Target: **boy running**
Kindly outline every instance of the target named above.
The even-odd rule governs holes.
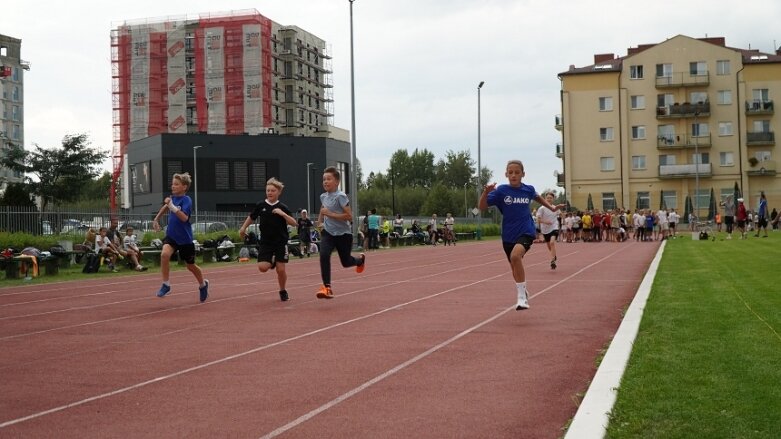
[[[284,187],[283,183],[272,177],[267,181],[264,201],[258,202],[239,229],[240,237],[245,238],[247,228],[250,224],[259,219],[259,227],[260,235],[257,267],[262,274],[275,267],[279,286],[280,301],[289,301],[289,296],[286,287],[287,276],[285,266],[289,260],[289,256],[287,243],[289,238],[287,225],[295,226],[297,223],[288,207],[278,200]]]
[[[320,266],[323,285],[317,294],[318,298],[330,299],[334,297],[331,287],[331,265],[330,258],[333,251],[337,250],[342,266],[346,268],[356,266],[356,273],[363,273],[365,266],[365,254],[361,253],[361,258],[356,258],[351,255],[352,241],[351,224],[352,214],[347,195],[339,189],[339,185],[341,177],[340,172],[334,167],[328,167],[324,170],[323,179],[323,185],[325,192],[320,197],[322,207],[319,214],[318,222],[323,225],[320,253]]]
[[[507,164],[505,175],[508,179],[509,184],[497,186],[495,182],[485,187],[479,201],[479,209],[484,210],[490,206],[496,206],[503,216],[501,236],[504,250],[511,267],[517,290],[517,301],[516,310],[529,309],[528,295],[523,264],[523,257],[530,248],[535,238],[536,231],[531,214],[530,205],[532,201],[536,201],[549,210],[555,211],[566,204],[552,205],[539,195],[532,186],[520,182],[525,174],[523,165],[520,160],[510,160]]]
[[[202,270],[195,263],[195,247],[193,243],[192,227],[189,222],[192,206],[192,200],[185,194],[191,183],[191,177],[187,172],[180,174],[174,174],[172,178],[171,187],[172,196],[164,198],[164,203],[153,220],[153,227],[155,231],[160,231],[159,218],[168,210],[168,223],[161,253],[161,273],[163,282],[156,296],[163,297],[171,291],[169,279],[170,259],[173,254],[178,251],[179,257],[186,262],[187,269],[194,275],[199,285],[199,294],[200,302],[204,302],[207,298],[209,281],[203,278]]]
[[[538,210],[536,214],[542,235],[551,255],[550,268],[555,270],[557,266],[556,246],[555,246],[557,238],[559,235],[558,216],[556,212],[542,205]],[[545,194],[545,199],[551,206],[554,200],[554,194],[549,192]]]

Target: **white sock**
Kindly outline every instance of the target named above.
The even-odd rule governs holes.
[[[518,302],[520,304],[527,304],[528,300],[527,299],[526,282],[519,282],[521,283],[516,283],[517,290]]]
[[[170,283],[169,281],[165,281],[164,280],[163,285],[168,286],[170,287]]]

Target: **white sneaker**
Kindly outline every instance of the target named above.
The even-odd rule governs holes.
[[[518,294],[518,300],[516,308],[516,310],[522,310],[529,309],[528,296],[526,291],[525,290],[521,293],[520,291]]]

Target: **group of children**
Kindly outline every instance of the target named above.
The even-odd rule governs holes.
[[[331,255],[336,249],[343,267],[355,267],[357,273],[363,273],[365,266],[365,256],[362,252],[359,257],[352,256],[352,232],[351,227],[352,213],[347,195],[339,189],[341,174],[335,167],[327,167],[323,174],[323,187],[325,191],[320,197],[321,207],[317,222],[323,226],[319,250],[322,285],[315,297],[326,299],[334,298],[331,283]],[[290,297],[286,289],[287,276],[285,266],[289,259],[287,242],[289,237],[287,225],[297,226],[301,223],[293,217],[291,211],[280,199],[284,186],[278,179],[272,178],[267,181],[264,200],[257,203],[238,231],[243,239],[246,235],[248,226],[257,221],[260,233],[257,268],[262,273],[275,269],[279,286],[280,301],[288,301]],[[168,223],[161,253],[161,271],[163,283],[157,293],[157,297],[165,297],[171,290],[169,277],[171,257],[176,251],[199,283],[199,298],[202,303],[208,298],[209,281],[204,278],[202,270],[195,262],[195,248],[189,220],[192,209],[192,201],[186,193],[192,183],[188,173],[174,174],[171,184],[171,197],[166,197],[153,222],[155,231],[160,231],[159,219],[168,212]],[[307,229],[312,225],[310,221],[302,225]]]
[[[148,269],[141,264],[142,253],[137,244],[137,238],[132,227],[128,226],[125,230],[125,236],[120,238],[120,233],[117,229],[118,223],[118,219],[111,219],[110,228],[100,227],[97,234],[91,227],[87,232],[84,245],[94,250],[100,258],[104,258],[108,260],[108,269],[113,272],[118,272],[116,265],[118,261],[127,259],[136,271],[145,271]]]

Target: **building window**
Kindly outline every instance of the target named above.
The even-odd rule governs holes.
[[[599,111],[612,111],[613,109],[613,104],[612,97],[600,97],[599,100]]]
[[[19,82],[20,80],[20,75],[21,69],[18,67],[13,67],[12,70],[13,68],[12,80],[15,82]]]
[[[267,169],[266,162],[262,161],[251,161],[252,169],[252,177],[251,181],[252,185],[252,190],[265,190],[267,178],[266,177],[267,173]]]
[[[709,135],[709,128],[707,123],[699,123],[699,122],[691,125],[692,136],[697,137],[705,137]]]
[[[728,60],[719,60],[716,64],[717,71],[717,75],[729,75],[730,73],[730,61]]]
[[[719,122],[719,135],[722,136],[729,136],[733,134],[732,129],[732,122]]]
[[[606,172],[614,171],[615,169],[614,157],[601,157],[600,160],[600,165],[601,171]]]
[[[637,194],[636,209],[650,209],[650,193],[648,192],[638,192]]]
[[[663,204],[666,208],[675,209],[677,208],[677,196],[676,191],[662,191],[662,196]]]
[[[616,209],[615,194],[611,192],[609,193],[602,193],[602,199],[603,211],[607,211]]]
[[[771,160],[771,153],[768,149],[763,151],[756,151],[754,155],[755,159],[756,157],[760,162],[763,161]]]
[[[706,92],[694,92],[690,93],[690,102],[695,103],[703,103],[708,101],[708,96]]]
[[[708,74],[707,67],[707,63],[703,61],[697,62],[690,62],[690,76],[704,76]]]
[[[721,90],[717,92],[718,105],[725,105],[732,104],[732,97],[731,90]]]
[[[668,78],[672,77],[673,70],[672,68],[672,64],[668,63],[664,63],[662,64],[657,64],[656,67],[656,77],[661,78]]]
[[[234,185],[233,189],[240,190],[249,190],[248,162],[242,161],[237,161],[233,163],[233,181]]]
[[[14,105],[13,107],[12,105],[12,120],[15,121],[19,121],[20,119],[20,110],[19,106]]]
[[[645,99],[644,95],[636,95],[630,97],[630,108],[634,110],[637,109],[644,109],[645,107]]]
[[[295,126],[294,111],[293,109],[286,109],[286,115],[285,126],[290,127],[291,127]]]
[[[662,166],[675,165],[676,163],[676,159],[675,155],[668,154],[664,154],[659,156],[659,165]]]
[[[768,120],[757,120],[753,122],[753,132],[758,133],[766,133],[770,132],[770,121]]]
[[[632,129],[632,139],[634,140],[645,139],[646,137],[646,127],[644,126],[633,126]]]
[[[734,166],[734,156],[732,152],[720,152],[720,166]]]
[[[229,162],[225,161],[218,161],[214,163],[215,190],[230,190],[230,181]]]
[[[636,156],[632,156],[632,169],[635,170],[645,170],[646,168],[646,156],[642,155],[638,155]]]
[[[709,158],[709,153],[705,152],[701,153],[693,153],[691,157],[692,162],[690,163],[695,164],[708,164],[710,163]]]
[[[630,67],[630,79],[643,79],[643,65],[633,65],[631,66]]]
[[[754,109],[758,109],[763,108],[763,104],[766,102],[769,102],[769,89],[752,89],[753,107]]]
[[[675,102],[674,99],[674,95],[670,94],[661,94],[657,95],[657,106],[661,108],[667,108],[671,106]]]
[[[613,141],[613,128],[600,128],[599,131],[599,140],[603,141],[604,142],[608,142]]]

